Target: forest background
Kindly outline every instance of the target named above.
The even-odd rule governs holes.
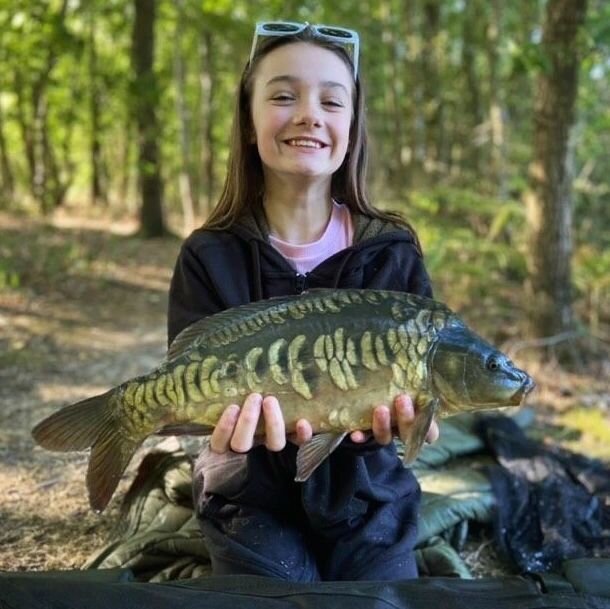
[[[91,548],[95,542],[81,486],[61,496],[61,481],[82,476],[83,459],[67,457],[56,466],[29,439],[30,426],[56,407],[115,384],[150,367],[163,355],[166,292],[181,239],[203,221],[222,189],[237,82],[249,52],[255,21],[281,19],[340,25],[358,30],[361,38],[361,76],[367,94],[371,156],[370,187],[378,206],[400,210],[417,228],[437,296],[536,375],[539,436],[610,461],[610,183],[610,4],[602,0],[364,0],[325,1],[123,0],[0,0],[0,419],[0,485],[8,498],[0,513],[20,534],[0,539],[13,555],[3,568],[13,568],[21,550],[25,567],[78,564],[77,546]],[[74,515],[82,517],[82,533],[63,554],[50,556],[49,519],[74,536]],[[28,512],[28,496],[34,504],[42,491],[56,495],[53,517]]]

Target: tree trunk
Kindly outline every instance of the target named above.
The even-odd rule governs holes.
[[[579,62],[578,34],[586,13],[586,0],[548,0],[543,30],[542,47],[548,61],[548,68],[540,73],[537,78],[534,107],[534,149],[529,171],[529,190],[525,197],[529,230],[528,239],[528,279],[527,284],[529,333],[531,337],[548,336],[571,330],[573,323],[571,300],[571,283],[570,262],[572,251],[571,225],[572,221],[571,177],[568,164],[570,127],[574,124]]]
[[[404,75],[401,69],[401,45],[405,46],[398,30],[401,20],[395,18],[395,10],[394,3],[386,1],[380,5],[383,26],[382,39],[390,52],[390,57],[384,62],[387,70],[386,107],[388,115],[386,139],[390,142],[386,163],[390,184],[397,187],[404,186],[404,167],[405,163],[403,158],[404,132],[404,112],[403,108],[404,90],[403,81]]]
[[[178,13],[176,21],[174,56],[174,75],[176,83],[176,110],[178,122],[180,155],[181,160],[178,181],[179,192],[183,213],[183,225],[184,231],[187,235],[194,229],[195,217],[195,191],[190,149],[190,139],[189,135],[193,127],[186,100],[186,83],[185,64],[181,42],[184,36],[184,0],[176,0]]]
[[[133,149],[135,142],[135,127],[131,115],[127,114],[124,118],[124,133],[121,144],[120,152],[118,153],[120,170],[118,178],[117,197],[119,204],[125,206],[129,213],[135,215],[138,210],[137,205],[134,200],[137,197],[130,198],[130,194],[138,192],[138,188],[134,186],[134,165],[132,161]]]
[[[47,120],[48,110],[47,88],[58,57],[57,45],[53,41],[43,50],[46,54],[41,64],[41,68],[30,80],[30,86],[17,69],[14,75],[15,92],[17,96],[17,118],[23,139],[29,174],[30,189],[34,199],[39,202],[43,213],[49,213],[61,203],[68,187],[69,181],[63,181],[56,159],[49,133]],[[68,0],[63,0],[54,22],[54,27],[59,28],[63,26],[68,6]]]
[[[205,184],[204,189],[206,194],[205,199],[200,205],[201,216],[207,217],[214,206],[214,199],[215,181],[214,176],[215,150],[213,128],[215,117],[214,91],[216,87],[212,38],[211,32],[203,30],[200,41],[200,57],[201,61],[200,76],[201,102],[202,131],[203,135],[202,141],[201,158]]]
[[[141,234],[147,238],[162,236],[166,233],[162,205],[163,187],[161,175],[158,142],[159,132],[156,114],[158,99],[157,83],[153,67],[154,59],[154,50],[155,0],[134,0],[135,11],[132,41],[132,60],[134,80],[132,104],[138,133],[138,173],[142,202],[140,210]]]
[[[28,169],[28,185],[33,198],[37,201],[37,195],[35,186],[36,160],[34,141],[34,135],[33,121],[30,119],[28,109],[28,102],[26,98],[26,87],[21,74],[17,70],[14,74],[14,84],[17,101],[16,115],[19,126]]]
[[[475,0],[471,0],[466,3],[462,28],[463,43],[462,48],[462,62],[466,83],[468,106],[467,112],[471,118],[470,132],[463,145],[466,149],[463,156],[467,156],[469,168],[478,177],[481,169],[481,141],[477,134],[483,129],[484,121],[484,114],[482,106],[482,98],[480,86],[480,79],[476,67],[476,50],[478,46],[477,28],[478,24],[477,16],[485,9]]]
[[[88,65],[90,89],[89,93],[90,135],[90,168],[91,172],[90,189],[91,202],[94,206],[99,203],[108,204],[108,197],[104,182],[105,173],[103,168],[101,138],[101,107],[100,90],[98,80],[97,53],[95,30],[95,13],[93,2],[89,10],[89,61]]]
[[[499,77],[499,50],[502,20],[501,15],[501,6],[498,0],[493,0],[489,8],[490,16],[487,28],[486,44],[489,69],[489,88],[490,96],[489,101],[490,163],[490,177],[496,188],[496,194],[501,199],[506,198],[505,153],[505,144],[503,110],[503,103],[500,78]]]
[[[425,182],[424,171],[424,166],[426,154],[426,124],[424,108],[424,84],[425,78],[422,55],[422,30],[421,21],[417,6],[412,2],[404,2],[403,7],[403,16],[405,24],[406,36],[409,52],[407,63],[407,71],[411,76],[409,83],[409,94],[411,114],[408,121],[405,138],[407,138],[409,147],[408,182],[410,187],[415,188]]]
[[[8,151],[8,147],[4,132],[4,118],[2,114],[2,106],[0,103],[0,175],[1,179],[0,184],[0,208],[3,204],[11,202],[14,196],[15,185],[14,176]]]
[[[440,165],[443,136],[442,130],[443,98],[440,84],[439,67],[440,58],[439,45],[439,37],[441,22],[441,8],[439,0],[425,0],[423,8],[424,12],[424,35],[422,59],[422,79],[424,90],[424,113],[426,124],[426,139],[425,168],[427,173],[439,173]]]

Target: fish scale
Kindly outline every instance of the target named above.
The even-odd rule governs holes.
[[[296,296],[274,298],[238,307],[204,318],[183,331],[173,342],[163,363],[149,374],[131,379],[105,393],[66,407],[39,423],[32,432],[37,442],[52,450],[80,450],[92,447],[87,480],[91,505],[98,510],[104,509],[133,453],[147,435],[154,433],[187,433],[202,429],[209,433],[228,404],[242,404],[249,392],[277,396],[288,432],[294,431],[297,420],[307,418],[314,431],[313,439],[297,449],[296,481],[305,481],[350,430],[371,429],[373,407],[390,403],[401,393],[409,393],[418,407],[414,422],[408,430],[406,460],[413,460],[420,449],[433,416],[444,416],[463,410],[473,410],[520,403],[534,383],[504,355],[473,332],[443,303],[406,293],[376,290],[334,290],[318,289]]]

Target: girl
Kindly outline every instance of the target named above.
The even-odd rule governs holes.
[[[184,328],[202,317],[259,299],[298,293],[314,287],[392,289],[432,296],[417,237],[411,227],[397,215],[378,211],[369,202],[365,182],[367,151],[363,93],[358,75],[358,34],[348,29],[281,22],[257,24],[250,58],[239,85],[227,179],[220,200],[203,227],[186,239],[177,261],[169,295],[168,333],[170,342]],[[402,466],[392,443],[392,424],[403,437],[414,416],[411,399],[402,394],[391,407],[375,404],[372,438],[356,431],[303,483],[294,483],[296,446],[312,437],[311,427],[306,420],[299,421],[295,435],[287,442],[281,406],[275,397],[250,394],[242,404],[229,405],[195,466],[194,485],[196,508],[215,574],[258,574],[299,581],[376,579],[391,580],[417,576],[413,553],[420,491],[412,472]],[[264,417],[265,444],[253,447],[255,429],[260,417]],[[430,442],[439,435],[435,422],[427,435]]]

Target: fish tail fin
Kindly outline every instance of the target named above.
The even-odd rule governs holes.
[[[33,439],[46,449],[56,451],[72,451],[85,450],[93,445],[107,427],[111,426],[113,417],[112,407],[115,391],[114,389],[103,394],[92,397],[65,407],[54,413],[36,425],[32,431]]]
[[[142,439],[130,439],[119,432],[120,423],[116,415],[115,403],[118,398],[117,391],[113,389],[105,393],[68,406],[51,415],[36,425],[32,432],[34,440],[44,448],[57,451],[76,451],[92,448],[87,475],[87,483],[90,505],[95,511],[101,511],[105,508],[118,484],[121,476]]]
[[[97,440],[92,447],[87,474],[87,484],[90,506],[98,513],[103,511],[114,493],[123,473],[126,469],[141,441],[132,440],[124,437],[115,428],[107,429]]]
[[[433,400],[420,410],[416,411],[416,415],[410,428],[408,436],[405,440],[405,451],[403,459],[405,464],[410,464],[416,459],[424,443],[438,404],[437,400]]]

